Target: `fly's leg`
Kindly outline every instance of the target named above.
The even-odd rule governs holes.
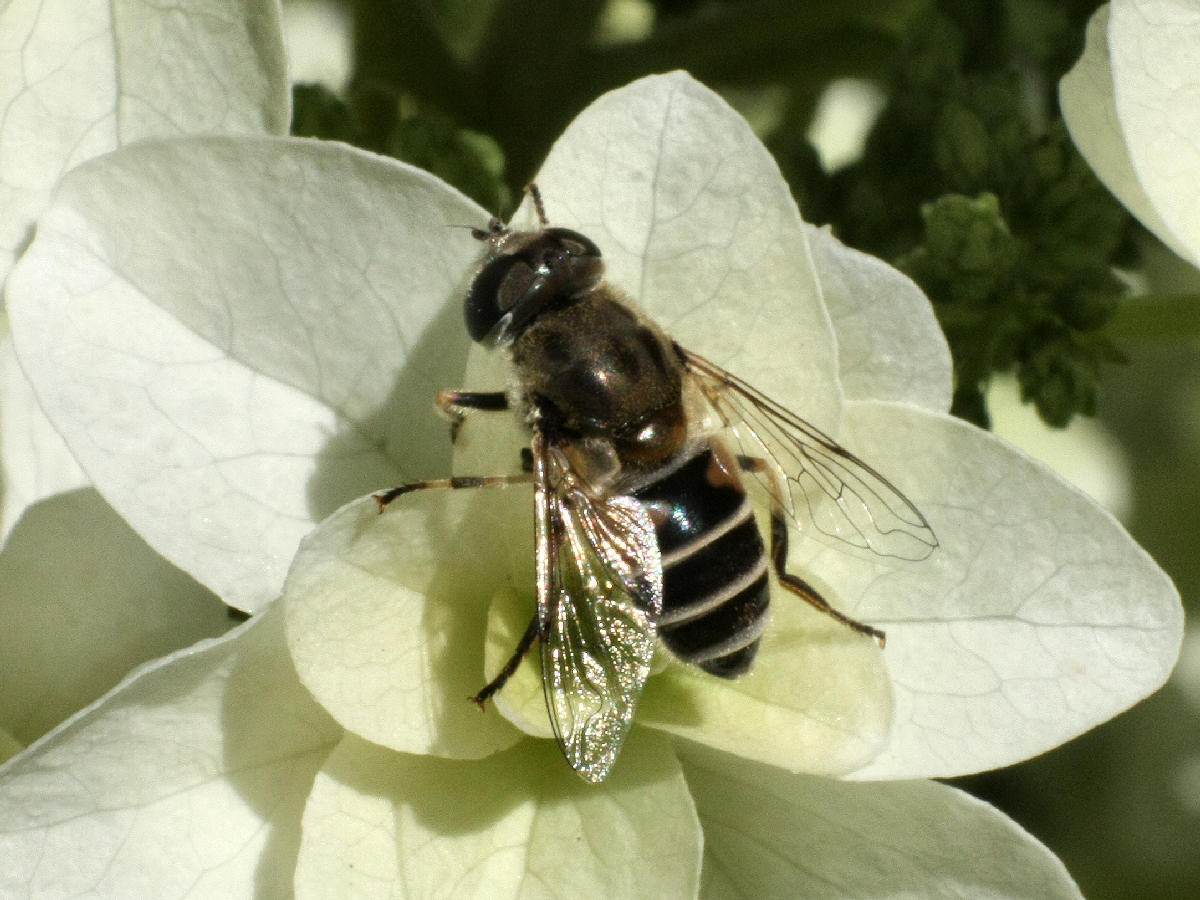
[[[770,517],[770,561],[781,586],[800,597],[815,608],[856,632],[873,638],[881,648],[885,646],[886,636],[884,632],[850,617],[835,608],[809,582],[786,570],[789,540],[788,517],[777,500],[785,486],[777,485],[776,491],[772,492]],[[738,460],[743,471],[770,474],[771,470],[763,459],[739,455]]]
[[[530,483],[532,479],[531,474],[519,473],[520,474],[481,476],[460,476],[438,479],[413,481],[373,495],[381,514],[390,503],[402,495],[424,489],[461,489]]]
[[[504,411],[509,409],[508,396],[503,392],[478,392],[454,390],[439,390],[435,396],[435,404],[439,411],[450,420],[450,440],[454,442],[468,413],[472,411]]]
[[[487,701],[506,684],[509,678],[513,675],[540,635],[541,631],[539,620],[535,613],[513,653],[497,675],[483,688],[469,699],[483,710]]]
[[[379,513],[383,513],[388,505],[405,494],[428,489],[461,489],[531,483],[533,479],[531,472],[518,474],[466,477],[458,477],[410,482],[374,495]],[[518,644],[517,648],[496,677],[475,695],[468,698],[483,710],[485,704],[511,677],[540,634],[539,623],[536,614]]]
[[[771,510],[771,562],[781,586],[800,597],[814,607],[855,631],[874,639],[881,648],[885,646],[886,636],[883,631],[849,617],[832,606],[817,590],[804,580],[786,570],[786,564],[788,548],[788,525],[786,516],[779,510]]]

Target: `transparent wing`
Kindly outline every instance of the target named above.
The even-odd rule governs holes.
[[[596,499],[587,494],[557,449],[543,447],[539,434],[534,437],[534,459],[537,512],[537,562],[543,684],[548,711],[558,741],[568,762],[583,778],[596,783],[607,777],[631,726],[636,700],[648,675],[655,645],[655,623],[662,609],[662,571],[653,525],[642,505],[627,497]]]
[[[705,396],[737,439],[745,456],[766,462],[752,471],[771,497],[801,531],[814,527],[818,532],[882,556],[913,560],[925,559],[939,543],[920,510],[881,475],[815,427],[722,368],[685,350],[686,366],[696,378]]]

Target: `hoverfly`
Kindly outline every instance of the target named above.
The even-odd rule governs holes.
[[[538,188],[528,186],[541,227],[528,231],[511,230],[496,220],[472,232],[488,249],[463,302],[470,338],[509,354],[514,383],[504,392],[439,391],[436,404],[452,419],[452,438],[470,410],[516,410],[531,434],[525,474],[413,482],[377,495],[380,510],[404,492],[434,487],[461,488],[532,481],[535,507],[536,613],[511,657],[492,681],[471,699],[481,707],[503,686],[536,641],[540,643],[544,696],[554,732],[567,762],[586,780],[598,783],[608,775],[632,722],[635,706],[659,641],[678,658],[721,678],[734,678],[751,669],[764,628],[769,602],[768,566],[782,586],[846,626],[883,644],[885,634],[836,610],[808,583],[786,569],[789,527],[807,522],[824,533],[877,554],[915,560],[928,556],[938,543],[923,514],[888,481],[829,437],[725,370],[675,343],[604,280],[601,250],[584,234],[549,224]],[[771,504],[769,550],[757,526],[741,473],[761,481]],[[724,432],[732,432],[741,452],[732,453]]]

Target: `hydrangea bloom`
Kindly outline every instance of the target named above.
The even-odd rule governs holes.
[[[532,604],[530,494],[518,489],[411,495],[381,517],[368,497],[327,516],[342,499],[449,467],[446,426],[429,411],[437,387],[495,388],[494,360],[468,351],[460,320],[462,285],[480,251],[469,232],[487,213],[426,173],[339,146],[281,139],[215,138],[142,144],[87,165],[69,176],[11,282],[16,346],[49,415],[108,499],[166,555],[244,609],[263,608],[288,579],[283,598],[234,634],[156,664],[15,760],[0,774],[0,888],[172,895],[188,887],[226,896],[295,888],[297,895],[664,895],[917,893],[1076,896],[1073,883],[1051,855],[988,806],[922,778],[1003,766],[1055,746],[1136,702],[1163,682],[1179,648],[1182,610],[1170,582],[1105,511],[998,439],[947,416],[950,362],[926,301],[903,276],[802,223],[775,165],[745,123],[711,92],[681,74],[643,80],[596,100],[559,139],[537,179],[555,223],[581,229],[604,249],[610,275],[677,339],[741,375],[844,441],[890,476],[931,520],[942,546],[921,564],[867,558],[810,540],[793,547],[792,563],[818,579],[845,612],[888,630],[887,651],[780,597],[754,673],[728,685],[673,664],[649,679],[633,733],[609,781],[590,787],[574,776],[548,739],[536,675],[527,668],[482,717],[466,700],[511,646]],[[473,417],[454,465],[463,471],[512,467],[519,433],[504,417]],[[86,846],[67,866],[46,848]]]
[[[187,0],[167,6],[136,0],[116,6],[108,0],[12,0],[0,14],[0,191],[5,211],[0,223],[0,284],[32,234],[33,226],[63,174],[81,162],[144,138],[205,133],[286,133],[290,115],[289,93],[284,70],[278,5],[270,0]],[[11,361],[11,348],[0,338],[0,402],[6,421],[2,444],[5,487],[0,533],[5,536],[26,504],[86,482],[40,414]]]
[[[1140,221],[1183,259],[1200,266],[1200,146],[1195,138],[1200,129],[1200,8],[1187,0],[1115,0],[1097,10],[1088,25],[1085,52],[1072,70],[1061,80],[1060,93],[1063,115],[1075,143],[1104,183]]]
[[[284,133],[289,122],[289,91],[284,73],[278,4],[272,0],[185,0],[167,5],[133,1],[116,4],[103,0],[12,0],[0,12],[0,285],[6,280],[14,258],[32,238],[35,223],[63,174],[83,161],[146,137],[207,133]],[[230,623],[210,593],[174,569],[142,541],[91,489],[68,447],[47,420],[15,358],[6,311],[0,310],[0,615],[0,681],[6,686],[0,704],[0,736],[7,730],[15,748],[28,743],[116,683],[135,664],[228,628]]]

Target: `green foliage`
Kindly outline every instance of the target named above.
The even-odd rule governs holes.
[[[349,108],[343,100],[324,86],[315,84],[298,84],[292,90],[293,108],[292,112],[291,133],[296,136],[335,140],[351,143],[361,143]]]
[[[955,413],[986,426],[984,391],[993,372],[1015,371],[1025,400],[1033,402],[1046,422],[1065,426],[1076,413],[1093,414],[1104,364],[1121,358],[1102,333],[1125,290],[1111,271],[1130,227],[1130,217],[1100,184],[1072,145],[1054,106],[1049,78],[1039,84],[1017,63],[1070,57],[1053,46],[1053,37],[1075,33],[1061,27],[1062,17],[1049,14],[1023,21],[1023,37],[1035,45],[1027,52],[1014,42],[1005,4],[982,1],[927,9],[912,22],[891,76],[891,101],[870,133],[863,159],[833,176],[817,195],[839,236],[853,245],[893,261],[917,281],[931,298],[950,343],[956,371]]]
[[[512,193],[504,181],[505,165],[503,152],[494,139],[484,134],[457,126],[448,116],[435,112],[418,112],[405,109],[414,105],[381,92],[353,91],[348,103],[320,85],[297,85],[293,92],[292,134],[329,140],[339,140],[388,155],[429,171],[456,187],[485,207],[499,211],[511,205]]]
[[[386,151],[397,158],[428,170],[461,190],[485,207],[498,211],[510,205],[511,193],[503,183],[504,157],[497,143],[489,136],[467,129],[459,129],[443,117],[431,115],[411,115],[398,118],[388,137]]]

